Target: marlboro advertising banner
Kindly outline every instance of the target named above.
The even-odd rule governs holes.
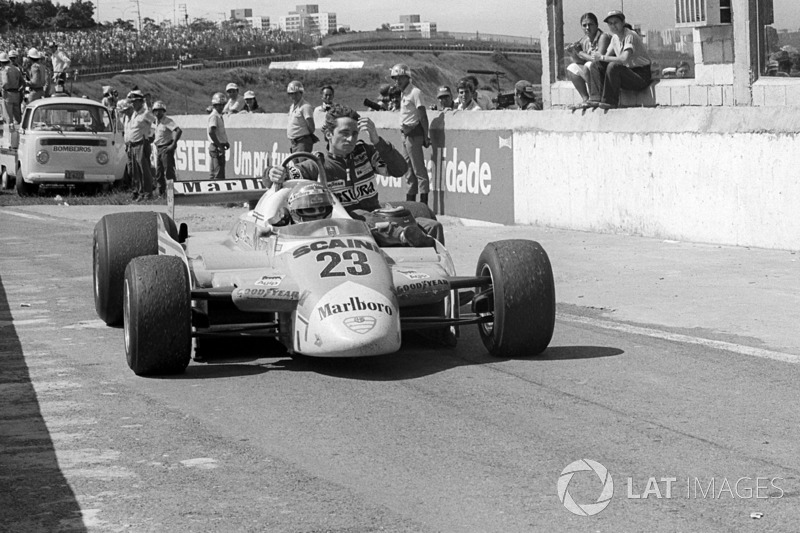
[[[428,203],[436,213],[478,220],[507,224],[514,224],[512,130],[445,130],[443,114],[431,120],[431,147],[424,150],[431,187]],[[284,128],[238,128],[228,126],[227,133],[231,147],[227,152],[226,179],[260,178],[270,166],[278,166],[289,154],[289,142]],[[209,180],[208,142],[204,128],[190,127],[187,123],[177,147],[175,156],[178,180]],[[377,176],[381,201],[388,202],[404,200],[408,188],[405,177]],[[379,128],[380,135],[402,152],[402,137],[396,129]],[[313,148],[324,152],[325,146],[321,141]]]

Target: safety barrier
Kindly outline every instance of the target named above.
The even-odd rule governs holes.
[[[800,248],[800,219],[795,216],[800,200],[800,185],[793,160],[799,147],[800,109],[687,107],[578,112],[559,110],[536,112],[503,111],[431,113],[432,150],[426,150],[433,189],[430,200],[437,213],[489,222],[528,224],[597,232],[620,233],[687,241],[793,250]],[[228,176],[260,177],[268,166],[279,164],[289,151],[284,114],[226,116],[226,126],[232,146],[227,165]],[[176,156],[179,175],[185,179],[207,178],[208,167],[205,131],[206,116],[175,117],[184,131]],[[368,112],[385,138],[397,146],[401,145],[397,114]],[[402,178],[380,178],[381,197],[387,200],[403,200],[406,188]]]

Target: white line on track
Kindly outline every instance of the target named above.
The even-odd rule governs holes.
[[[0,210],[0,214],[7,214],[17,216],[24,218],[44,221],[49,219],[41,217],[24,213],[6,210]]]
[[[795,364],[800,364],[800,355],[791,354],[762,349],[728,342],[707,339],[681,334],[668,332],[650,328],[568,314],[559,313],[556,317],[565,322],[591,326],[630,334],[639,335],[675,342],[703,346],[709,348],[733,352],[745,355]]]

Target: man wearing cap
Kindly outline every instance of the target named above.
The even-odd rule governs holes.
[[[589,100],[579,106],[580,108],[597,107],[604,109],[616,108],[619,104],[620,89],[641,90],[647,88],[651,80],[651,61],[641,36],[636,32],[626,26],[623,11],[615,10],[608,13],[604,20],[608,25],[612,37],[605,55],[596,50],[592,55],[593,60],[589,70]]]
[[[20,65],[19,62],[19,54],[17,50],[15,49],[11,49],[8,53],[9,58],[11,63],[21,70],[22,70]]]
[[[176,179],[174,154],[178,141],[182,135],[182,131],[175,121],[166,115],[166,107],[163,101],[156,101],[153,105],[153,112],[156,118],[155,136],[154,143],[157,151],[156,162],[156,181],[159,195],[165,194],[167,189],[167,181]]]
[[[440,86],[437,91],[437,99],[438,103],[431,106],[431,109],[441,111],[451,110],[455,109],[456,105],[454,101],[452,92],[449,86]]]
[[[319,140],[314,133],[316,129],[313,116],[314,112],[312,107],[304,98],[304,89],[302,83],[296,80],[292,80],[287,87],[287,93],[292,101],[289,112],[287,131],[287,136],[291,143],[290,152],[312,152],[314,143]]]
[[[103,94],[102,103],[113,115],[117,105],[117,99],[114,93],[113,87],[108,85],[102,87]]]
[[[31,63],[28,72],[28,86],[30,90],[28,97],[28,104],[45,96],[44,89],[47,83],[47,79],[44,66],[40,62],[42,55],[36,48],[32,48],[28,51],[27,56]]]
[[[0,52],[0,89],[2,90],[3,108],[2,110],[5,121],[10,123],[13,122],[19,124],[21,121],[22,82],[23,80],[21,71],[11,62],[9,56],[4,52]]]
[[[68,70],[71,65],[71,60],[64,52],[58,49],[58,44],[55,42],[50,42],[49,47],[53,72],[53,77],[52,79],[54,83],[66,80]]]
[[[155,118],[151,113],[144,108],[144,96],[140,90],[133,90],[128,93],[127,98],[133,109],[133,113],[125,125],[124,138],[130,166],[130,170],[133,189],[133,200],[138,201],[149,200],[153,198],[153,183],[150,162],[151,149],[149,137]]]
[[[426,109],[421,91],[411,83],[411,69],[405,64],[400,63],[393,66],[390,72],[390,76],[401,92],[400,106],[399,111],[405,158],[409,168],[406,174],[406,179],[409,186],[406,197],[408,201],[414,201],[419,191],[421,202],[427,204],[429,191],[429,178],[424,158],[423,149],[430,145],[428,119]]]
[[[251,90],[245,91],[244,98],[245,104],[242,110],[243,113],[252,113],[261,114],[266,112],[258,103],[256,98],[256,94]]]
[[[459,96],[457,109],[465,111],[473,111],[482,109],[474,97],[475,95],[475,89],[471,80],[467,78],[461,78],[457,84],[457,88]]]
[[[209,150],[210,164],[210,179],[215,180],[215,179],[224,180],[226,163],[225,151],[230,147],[228,140],[223,117],[223,110],[226,103],[226,97],[223,93],[217,92],[212,97],[212,110],[208,117],[207,128],[207,137],[210,144]]]
[[[235,83],[228,83],[226,87],[227,101],[222,112],[224,114],[235,114],[241,112],[244,106],[244,101],[239,95],[239,86]]]
[[[524,80],[520,80],[515,85],[515,103],[520,110],[542,110],[542,106],[536,99],[533,85],[530,81]]]

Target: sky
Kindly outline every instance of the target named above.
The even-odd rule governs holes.
[[[440,31],[475,32],[531,37],[540,37],[541,21],[533,8],[546,0],[503,0],[499,1],[475,0],[403,0],[396,2],[369,0],[316,0],[320,12],[335,12],[339,25],[349,25],[353,31],[371,31],[386,22],[397,22],[402,14],[419,14],[422,21],[436,22]],[[306,0],[292,2],[257,0],[169,0],[93,0],[102,20],[129,19],[136,21],[138,4],[142,17],[148,16],[159,22],[165,19],[173,20],[173,14],[180,20],[184,12],[181,6],[185,6],[190,19],[201,18],[217,21],[229,17],[231,9],[251,8],[255,16],[269,16],[272,24],[277,24],[280,17],[295,9],[296,4],[315,2]],[[601,19],[610,10],[623,8],[629,21],[648,29],[664,29],[674,27],[674,0],[565,0],[565,33],[568,40],[580,35],[579,16],[586,11],[592,11]],[[796,0],[774,0],[776,28],[800,29],[800,2]],[[71,0],[61,0],[57,3],[69,4]]]

